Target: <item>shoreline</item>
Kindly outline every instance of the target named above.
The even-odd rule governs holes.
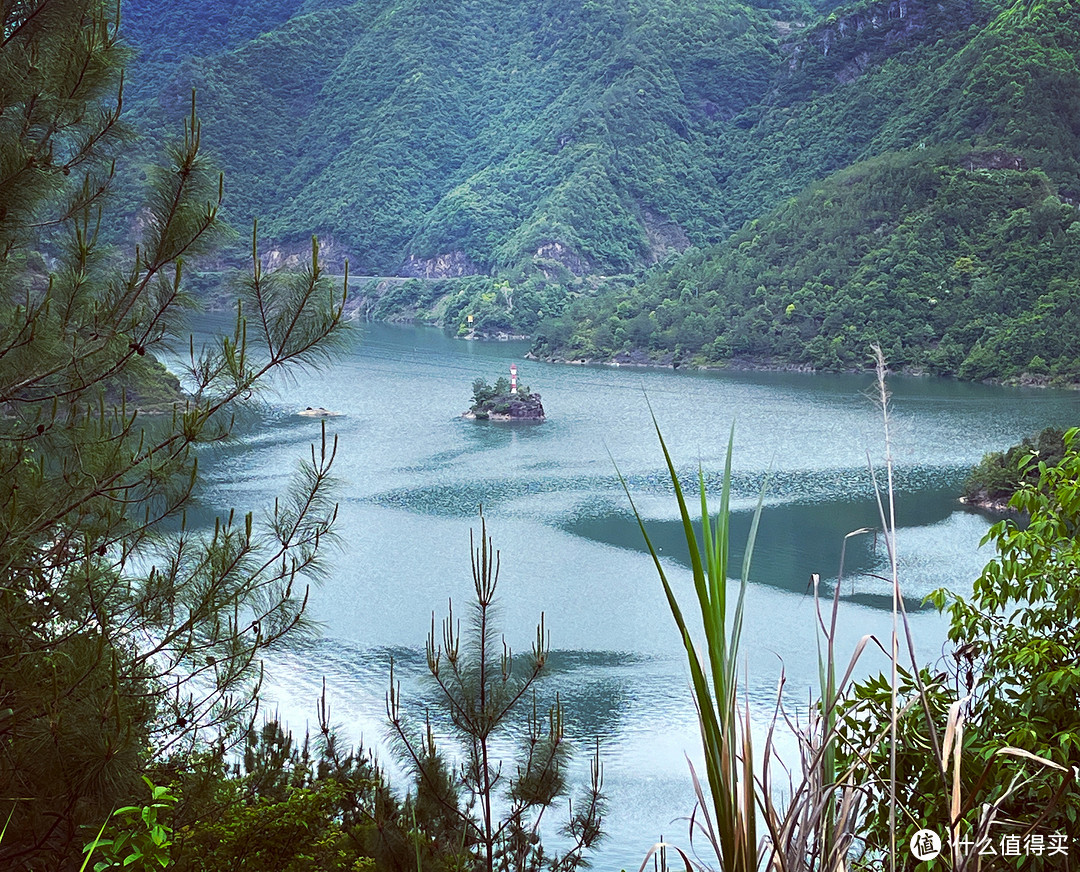
[[[582,357],[569,358],[558,355],[539,356],[529,349],[522,358],[532,361],[575,366],[605,366],[615,368],[627,367],[677,371],[681,369],[702,372],[778,372],[816,374],[852,374],[873,373],[873,367],[850,367],[842,369],[815,368],[812,364],[763,358],[735,357],[727,361],[712,363],[675,362],[674,352],[666,352],[658,359],[650,358],[648,354],[639,350],[624,352],[605,358]],[[936,374],[916,365],[887,370],[891,374],[917,378],[936,378],[965,383],[1024,388],[1036,388],[1080,391],[1080,379],[1073,381],[1056,381],[1054,376],[1029,373],[983,379],[961,379],[955,374]],[[531,335],[499,331],[495,333],[480,333],[472,332],[452,338],[468,342],[491,342],[530,341]],[[372,322],[426,327],[442,330],[439,326],[417,318],[387,319]]]
[[[961,496],[957,501],[971,511],[990,514],[1000,518],[1020,518],[1024,515],[1010,505],[1010,497],[990,497],[983,491],[970,496]]]
[[[482,417],[471,411],[462,412],[461,418],[474,421],[489,421],[497,423],[512,423],[539,424],[546,421],[546,416],[537,416],[531,417],[519,416],[515,416],[508,413],[490,413]]]
[[[874,373],[871,367],[862,368],[828,369],[816,368],[809,364],[749,358],[734,358],[725,362],[708,364],[647,359],[643,360],[630,353],[625,360],[618,359],[619,355],[609,359],[593,358],[568,358],[557,356],[539,356],[530,351],[525,354],[525,359],[542,362],[578,366],[605,366],[615,368],[631,367],[636,368],[678,370],[682,369],[701,372],[781,372],[815,374],[851,374]],[[977,380],[963,379],[954,374],[934,374],[920,367],[905,366],[898,369],[889,369],[888,373],[917,378],[938,378],[964,383],[994,385],[1008,387],[1054,389],[1076,391],[1080,390],[1080,381],[1055,382],[1052,377],[1026,373],[1016,376]],[[665,357],[674,357],[670,352]]]

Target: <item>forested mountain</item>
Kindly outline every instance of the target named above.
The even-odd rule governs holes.
[[[575,271],[622,272],[651,261],[650,251],[665,251],[664,226],[677,246],[718,240],[726,231],[713,217],[723,208],[715,128],[763,98],[779,56],[776,25],[769,13],[732,2],[579,3],[572,0],[425,3],[384,0],[312,12],[238,3],[231,16],[215,4],[190,2],[186,15],[173,7],[169,17],[202,18],[201,5],[215,5],[222,32],[186,41],[191,53],[159,87],[159,106],[137,105],[136,114],[156,120],[185,113],[191,86],[198,90],[206,141],[222,158],[230,184],[232,215],[242,223],[254,213],[274,217],[267,230],[280,243],[302,240],[313,230],[330,235],[353,255],[354,265],[366,273],[396,274],[407,259],[451,255],[460,272],[511,267],[546,244]],[[130,33],[152,67],[169,54],[174,27],[131,1]],[[262,15],[268,26],[261,36],[230,46],[247,15]]]
[[[1042,172],[995,169],[1021,159],[1003,152],[911,152],[871,158],[815,184],[765,217],[750,222],[720,247],[692,253],[629,289],[572,301],[563,317],[545,324],[537,343],[541,352],[569,358],[605,358],[717,363],[732,359],[832,369],[864,368],[872,343],[881,344],[892,364],[973,379],[1018,375],[1069,376],[1080,372],[1080,317],[1076,305],[1080,288],[1080,215],[1057,196],[1054,183]],[[629,357],[625,349],[642,349],[646,354]]]
[[[769,107],[754,128],[759,156],[741,177],[764,186],[770,155],[790,168],[772,173],[777,181],[814,174],[813,161],[824,167],[832,151],[867,157],[809,187],[709,250],[692,252],[628,290],[575,301],[562,319],[546,324],[539,351],[564,357],[605,358],[637,348],[666,361],[720,362],[735,358],[829,368],[864,367],[870,342],[880,342],[894,364],[975,379],[1024,375],[1073,379],[1080,373],[1080,325],[1074,315],[1080,295],[1080,214],[1076,209],[1080,152],[1080,12],[1076,3],[1019,4],[965,33],[959,49],[945,40],[892,56],[879,68],[792,106]],[[851,62],[836,58],[832,67],[843,72]],[[838,25],[826,25],[818,31],[820,40]]]
[[[794,0],[748,4],[724,0],[497,0],[427,3],[384,0],[347,5],[321,0],[186,0],[168,6],[125,0],[126,30],[139,50],[131,112],[143,125],[165,130],[198,90],[205,140],[226,168],[229,216],[241,227],[261,215],[265,238],[288,253],[315,231],[361,274],[467,278],[434,286],[421,282],[370,295],[369,304],[382,316],[428,310],[455,329],[472,313],[480,331],[531,332],[542,354],[600,359],[642,351],[649,359],[721,362],[733,356],[826,367],[860,366],[868,339],[892,348],[895,362],[970,377],[1000,376],[1028,369],[1033,357],[1070,374],[1080,346],[1058,321],[1076,294],[1074,204],[1080,190],[1080,4],[1075,0],[868,0],[838,10]],[[1044,327],[1057,339],[1051,348],[1037,338]]]

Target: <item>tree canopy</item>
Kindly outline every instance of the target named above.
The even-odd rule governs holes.
[[[0,798],[14,810],[0,847],[0,864],[30,869],[63,869],[116,808],[140,789],[140,777],[161,755],[192,748],[241,726],[260,678],[259,653],[302,626],[306,589],[337,512],[328,488],[335,443],[325,435],[269,517],[229,513],[207,531],[188,529],[185,511],[199,485],[198,447],[231,435],[235,411],[271,369],[317,362],[341,328],[343,299],[322,274],[315,245],[310,266],[302,275],[263,274],[255,252],[252,273],[237,286],[241,301],[234,333],[181,357],[177,340],[192,302],[184,287],[184,266],[222,241],[222,178],[201,150],[201,124],[193,106],[160,167],[151,170],[135,246],[113,250],[101,243],[102,229],[120,219],[108,198],[113,162],[128,133],[121,124],[123,47],[113,4],[89,0],[31,0],[3,5],[0,50],[0,523]],[[183,391],[153,358],[166,352],[184,364]]]

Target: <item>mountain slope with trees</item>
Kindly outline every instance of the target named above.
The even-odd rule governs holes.
[[[354,266],[367,273],[395,274],[407,260],[460,251],[469,272],[509,267],[546,244],[563,245],[572,271],[622,271],[651,260],[649,225],[677,224],[675,245],[719,239],[712,219],[721,182],[707,160],[706,128],[714,117],[732,118],[766,94],[779,55],[775,24],[768,12],[734,2],[614,4],[548,0],[531,6],[515,1],[458,4],[385,1],[315,10],[294,2],[263,11],[266,32],[232,46],[233,16],[223,21],[224,34],[204,39],[161,85],[156,106],[138,101],[136,117],[161,121],[186,104],[191,87],[197,88],[206,121],[207,144],[221,156],[234,189],[231,215],[242,224],[258,213],[277,215],[269,230],[280,243],[295,243],[308,229],[332,236],[352,253]],[[169,28],[141,29],[133,37],[150,63],[157,64],[174,38]],[[202,3],[188,0],[187,17],[202,18]],[[126,4],[140,20],[148,4],[131,0]]]
[[[420,311],[462,333],[469,314],[481,333],[531,333],[539,355],[610,360],[620,354],[715,364],[743,356],[759,363],[838,368],[862,367],[865,341],[880,340],[897,364],[972,378],[1042,375],[1036,362],[1071,374],[1080,351],[1062,337],[1076,289],[1069,206],[1080,199],[1080,8],[1075,0],[1007,3],[1000,0],[867,0],[840,8],[791,0],[746,5],[732,0],[585,2],[427,4],[398,0],[350,5],[318,0],[234,0],[217,9],[218,29],[169,22],[200,19],[205,0],[185,0],[157,21],[144,0],[127,0],[134,36],[157,92],[134,100],[133,117],[153,126],[182,110],[195,87],[206,118],[206,140],[229,170],[228,215],[241,227],[260,215],[274,215],[263,229],[284,258],[299,251],[308,232],[319,231],[331,261],[349,257],[355,273],[439,279],[442,284],[391,285],[393,300],[364,292],[365,311],[396,318]]]
[[[846,144],[855,154],[882,151],[809,186],[712,249],[694,251],[631,287],[577,299],[562,316],[540,325],[536,353],[563,358],[609,359],[644,351],[646,359],[721,364],[737,357],[756,364],[841,369],[864,367],[869,343],[883,344],[895,365],[974,379],[1029,376],[1073,379],[1080,371],[1080,327],[1072,316],[1078,292],[1077,158],[1080,154],[1077,4],[1057,3],[1013,7],[964,35],[965,43],[957,53],[941,42],[911,50],[918,62],[896,54],[875,71],[800,103],[801,115],[782,103],[767,110],[753,128],[761,160],[751,163],[739,183],[750,189],[768,184],[767,155],[792,167],[787,178],[813,174],[813,152],[833,157],[859,129],[849,118],[861,117],[868,139]],[[891,102],[903,108],[886,115],[873,131],[867,120]]]
[[[752,221],[716,249],[691,254],[629,289],[573,301],[563,316],[540,325],[538,352],[577,359],[603,359],[643,348],[655,359],[716,364],[731,360],[832,369],[862,368],[869,345],[882,344],[893,364],[972,379],[1022,374],[1071,375],[1080,372],[1080,325],[1074,313],[1080,286],[1080,213],[1061,199],[1053,182],[1042,171],[988,168],[1017,160],[1000,152],[928,152],[918,150],[870,159],[812,186],[761,220]]]

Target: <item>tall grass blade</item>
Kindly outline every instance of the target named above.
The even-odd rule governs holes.
[[[102,842],[102,837],[112,815],[105,820],[93,841],[88,844],[84,849],[86,856],[82,864],[79,869],[79,872],[85,872],[94,852]]]
[[[711,517],[704,473],[699,467],[698,482],[701,530],[700,541],[672,458],[654,415],[653,421],[676,498],[682,530],[689,552],[693,583],[704,639],[704,651],[697,650],[688,623],[624,478],[619,476],[660,579],[687,654],[693,695],[699,718],[708,787],[708,797],[692,765],[691,773],[703,821],[693,828],[704,834],[723,872],[758,872],[760,851],[757,833],[754,761],[748,704],[738,706],[738,660],[748,575],[764,497],[764,487],[758,499],[743,561],[743,572],[734,609],[730,608],[727,589],[730,546],[730,516],[734,427],[729,438],[720,495],[720,511]]]

